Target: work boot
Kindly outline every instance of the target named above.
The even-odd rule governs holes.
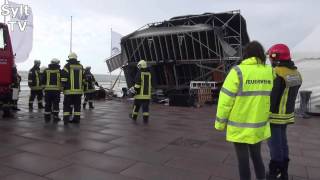
[[[148,124],[149,120],[149,117],[147,116],[143,116],[143,122],[144,124]]]
[[[33,110],[33,104],[31,103],[29,103],[29,110]]]
[[[42,103],[39,103],[38,105],[38,109],[44,109],[44,107]]]
[[[137,116],[135,116],[131,113],[130,112],[129,117],[135,124],[137,120]]]
[[[73,120],[69,122],[75,124],[80,124],[80,119],[76,118],[73,118]]]
[[[288,180],[289,179],[288,170],[289,161],[291,160],[287,159],[282,163],[281,172],[281,180]]]
[[[13,116],[10,111],[4,111],[2,117],[5,118],[11,118]]]
[[[281,166],[280,162],[273,161],[271,160],[269,164],[269,171],[266,176],[266,179],[269,180],[279,180],[281,175],[280,172],[281,174],[280,169],[281,168],[280,164]]]
[[[83,103],[83,109],[86,109],[86,103]]]
[[[45,123],[49,123],[51,120],[51,115],[50,114],[46,114],[44,118],[45,122]]]
[[[94,109],[93,103],[91,102],[89,102],[89,109]]]

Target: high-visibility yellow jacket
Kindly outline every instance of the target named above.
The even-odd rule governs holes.
[[[270,105],[270,95],[273,85],[274,74],[271,66],[267,65],[259,64],[257,58],[254,57],[243,60],[241,64],[232,68],[227,76],[220,92],[218,105],[215,124],[215,128],[218,130],[223,130],[227,127],[227,141],[234,142],[251,144],[255,144],[270,137],[270,125],[268,121]]]
[[[152,87],[151,82],[151,73],[146,70],[143,69],[142,71],[137,74],[135,79],[135,83],[134,87],[137,92],[137,94],[133,97],[136,99],[146,100],[150,100],[151,98],[151,91]]]

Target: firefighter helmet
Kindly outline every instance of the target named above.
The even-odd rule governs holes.
[[[147,68],[147,64],[145,60],[140,60],[137,65],[138,70],[139,69],[141,69],[144,68],[142,69]]]
[[[292,60],[291,59],[290,51],[287,45],[283,44],[276,44],[272,46],[268,51],[268,55],[271,60],[288,61]]]
[[[56,58],[54,58],[51,60],[51,64],[59,64],[60,62],[60,60]]]
[[[68,59],[77,59],[78,58],[76,53],[72,52],[71,52],[68,57]]]
[[[40,72],[43,73],[47,67],[43,66],[40,68]]]
[[[39,60],[34,60],[34,64],[40,65],[41,63],[41,61]]]
[[[85,69],[87,70],[91,70],[91,66],[87,66]]]

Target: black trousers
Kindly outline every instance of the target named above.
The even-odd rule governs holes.
[[[238,165],[240,177],[240,180],[250,180],[251,178],[250,168],[249,157],[249,153],[253,163],[256,176],[257,179],[265,179],[265,169],[261,155],[261,143],[253,144],[234,143],[238,161]]]
[[[7,94],[3,94],[0,96],[0,100],[2,103],[2,107],[1,107],[3,111],[3,116],[6,117],[4,116],[9,116],[11,113],[10,108],[11,110],[12,103],[11,105],[12,100],[11,102],[12,98],[12,93],[5,93]]]
[[[74,121],[78,121],[80,120],[81,110],[81,97],[82,95],[78,94],[80,95],[66,95],[64,96],[63,109],[63,120],[65,121],[69,121],[71,115],[73,110],[71,106],[73,106],[74,110],[73,115],[73,119]]]
[[[132,115],[132,119],[136,120],[138,116],[140,108],[141,106],[142,108],[143,114],[143,118],[144,120],[148,120],[149,116],[149,108],[150,100],[146,100],[136,99],[135,98],[134,103]]]
[[[86,102],[93,103],[95,93],[93,92],[91,93],[85,93],[84,96],[84,104],[88,103]]]
[[[33,105],[33,103],[34,101],[36,97],[38,101],[38,105],[42,106],[43,92],[42,90],[31,90],[31,93],[29,99],[29,107],[32,107]]]
[[[49,120],[51,116],[52,113],[55,119],[58,119],[59,111],[60,95],[60,91],[45,91],[45,119],[47,119]]]

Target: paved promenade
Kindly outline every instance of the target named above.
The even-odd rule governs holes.
[[[60,180],[238,180],[237,163],[232,144],[225,142],[225,133],[214,131],[213,122],[215,111],[215,106],[208,106],[200,108],[179,108],[152,104],[151,109],[151,117],[149,125],[144,125],[140,118],[136,125],[129,120],[128,115],[131,110],[131,104],[126,101],[98,101],[94,110],[83,110],[81,125],[70,125],[66,128],[61,122],[57,125],[43,123],[43,111],[38,111],[36,107],[33,113],[27,110],[27,102],[26,97],[20,100],[22,111],[18,112],[15,118],[7,120],[0,119],[0,180],[43,180],[47,179]],[[290,175],[292,180],[320,180],[320,119],[312,118],[310,119],[298,119],[296,124],[289,127],[288,131],[291,154]],[[266,165],[269,159],[268,148],[264,143],[263,150],[263,155]]]

